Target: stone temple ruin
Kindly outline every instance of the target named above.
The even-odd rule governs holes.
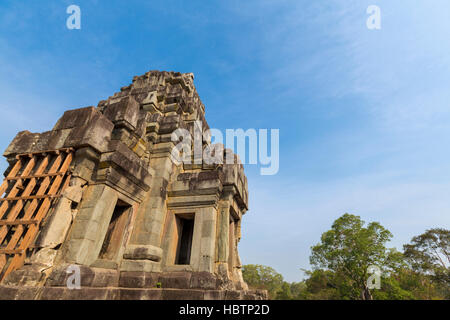
[[[193,84],[193,74],[152,71],[133,79],[133,83],[96,106],[66,111],[51,131],[41,133],[19,132],[4,153],[9,163],[0,191],[0,299],[267,299],[267,291],[249,290],[243,279],[237,245],[241,237],[241,220],[248,208],[247,178],[237,156],[233,164],[208,164],[204,163],[178,164],[173,161],[171,151],[175,144],[171,139],[172,132],[178,128],[184,128],[192,132],[195,121],[201,121],[203,130],[208,128],[205,118],[205,109]],[[209,146],[210,141],[203,141],[203,147]],[[80,274],[78,287],[76,275]],[[231,149],[224,152],[230,156]]]

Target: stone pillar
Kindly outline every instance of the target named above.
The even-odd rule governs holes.
[[[219,203],[218,211],[217,228],[217,237],[216,256],[217,272],[226,274],[228,270],[228,259],[230,250],[229,245],[229,231],[230,209],[230,203],[232,198],[231,194],[227,194]]]
[[[84,193],[84,198],[71,230],[64,253],[64,261],[85,265],[90,265],[97,259],[101,249],[118,197],[117,193],[111,188],[101,183],[96,185],[90,185]]]
[[[200,253],[199,266],[198,271],[204,271],[212,273],[214,272],[215,253],[216,243],[216,234],[217,214],[217,210],[213,207],[199,209],[199,213],[202,217],[201,226],[200,246]]]
[[[40,248],[37,254],[32,258],[33,262],[40,263],[47,266],[52,266],[58,250],[55,248],[62,244],[65,240],[72,224],[73,220],[76,215],[77,211],[72,209],[74,203],[78,204],[81,200],[83,192],[85,181],[79,178],[73,177],[70,182],[70,185],[64,191],[51,214],[47,219],[45,225],[41,227],[41,230],[35,242],[36,247]],[[49,256],[53,259],[48,259]]]
[[[82,179],[88,182],[91,182],[93,173],[95,171],[96,165],[100,156],[99,153],[90,147],[84,147],[77,150],[73,161],[71,166],[72,168],[72,177],[77,177]]]
[[[229,226],[229,245],[228,266],[228,270],[230,275],[233,280],[234,278],[234,271],[235,263],[236,249],[235,228],[235,223],[234,219],[231,215],[230,217]]]
[[[153,149],[150,163],[150,167],[154,170],[154,174],[150,188],[150,190],[141,204],[138,210],[135,224],[129,244],[126,250],[126,258],[130,260],[122,263],[123,270],[132,271],[140,271],[154,269],[154,262],[160,262],[162,257],[161,240],[167,210],[166,205],[167,189],[173,169],[173,163],[170,157],[170,153],[173,147],[173,142],[156,144]],[[148,259],[142,259],[142,257],[135,257],[133,252],[141,252],[143,251],[149,252]],[[146,263],[145,260],[150,260],[151,263]]]
[[[160,247],[163,228],[167,210],[166,205],[167,193],[167,189],[172,171],[173,164],[170,158],[157,158],[152,160],[152,167],[155,171],[155,177],[154,177],[150,192],[150,200],[148,204],[148,208],[144,217],[144,224],[146,225],[146,229],[149,233],[148,243],[154,246]]]
[[[176,228],[176,219],[175,214],[169,212],[166,222],[165,230],[165,234],[161,245],[164,252],[162,259],[162,266],[166,267],[174,264],[175,259],[178,240],[178,234],[175,234]],[[191,257],[192,255],[192,249],[191,251]]]
[[[218,219],[217,236],[217,246],[216,263],[227,263],[229,251],[228,241],[229,237],[229,230],[228,226],[229,216],[230,215],[228,202],[224,202],[219,205],[218,211],[219,215]]]
[[[193,232],[192,241],[191,253],[190,262],[190,266],[193,271],[199,271],[201,263],[202,253],[202,232],[203,220],[202,209],[198,208],[191,211],[195,212],[194,228]]]

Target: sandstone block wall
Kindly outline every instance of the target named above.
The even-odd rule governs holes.
[[[208,164],[204,162],[189,164],[176,164],[170,154],[174,145],[170,136],[177,128],[184,128],[194,133],[194,123],[199,121],[204,131],[209,128],[205,118],[205,108],[198,95],[193,82],[194,75],[171,72],[152,71],[134,78],[133,82],[96,106],[66,111],[51,131],[36,133],[25,131],[18,133],[4,153],[12,168],[18,154],[42,152],[64,148],[74,148],[74,157],[70,168],[71,178],[69,186],[52,206],[32,247],[28,249],[25,265],[3,278],[0,289],[0,298],[26,299],[71,298],[90,297],[104,299],[123,299],[127,298],[154,299],[193,297],[204,298],[266,298],[266,292],[249,290],[242,277],[238,246],[241,235],[241,219],[248,209],[247,177],[236,155],[234,164]],[[71,291],[64,287],[67,276],[66,270],[69,265],[81,266],[83,293]],[[202,149],[210,145],[210,141],[204,140]]]

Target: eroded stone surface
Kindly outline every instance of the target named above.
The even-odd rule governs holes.
[[[243,280],[237,246],[241,236],[241,220],[248,208],[248,185],[243,166],[231,150],[225,150],[223,157],[233,159],[232,164],[214,164],[201,161],[190,164],[179,164],[172,161],[171,152],[176,143],[171,140],[172,133],[181,127],[193,133],[195,122],[201,123],[202,131],[209,129],[205,116],[205,108],[196,91],[191,73],[150,71],[133,79],[133,83],[94,106],[66,111],[51,130],[43,133],[19,132],[4,153],[12,167],[18,154],[46,151],[70,147],[74,149],[74,158],[70,170],[72,178],[69,184],[44,221],[30,256],[24,266],[8,275],[0,285],[0,298],[5,299],[264,299],[268,297],[263,291],[249,291]],[[82,290],[69,290],[66,285],[74,270],[73,265],[78,266]],[[202,147],[215,151],[224,149],[222,145],[211,146],[210,141],[204,139]]]

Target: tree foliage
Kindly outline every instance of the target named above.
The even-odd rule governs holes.
[[[329,231],[323,233],[320,243],[312,247],[312,254],[310,258],[311,265],[316,269],[323,269],[331,271],[345,282],[345,284],[352,288],[350,298],[357,299],[356,293],[363,299],[372,299],[371,292],[367,285],[367,280],[370,275],[368,272],[370,266],[377,266],[384,273],[391,272],[400,266],[401,262],[400,254],[394,250],[386,248],[386,243],[392,238],[392,234],[377,222],[371,222],[365,227],[360,217],[346,213],[335,221]]]
[[[386,247],[387,242],[392,238],[392,234],[380,224],[376,222],[372,222],[366,225],[357,215],[345,214],[332,223],[331,229],[322,234],[320,243],[312,247],[310,262],[313,267],[313,271],[303,270],[307,276],[303,281],[290,283],[284,281],[282,276],[270,267],[259,265],[249,265],[243,266],[243,273],[244,279],[250,287],[268,290],[271,299],[290,300],[296,299],[303,300],[342,300],[365,299],[390,300],[431,299],[450,299],[450,277],[449,273],[450,257],[450,230],[437,228],[428,230],[422,234],[414,237],[409,244],[404,245],[404,253]],[[370,275],[368,271],[369,266],[377,266],[381,272],[381,289],[368,289],[367,280]]]
[[[418,236],[412,238],[411,243],[404,246],[404,254],[412,269],[417,272],[431,275],[436,281],[441,282],[447,285],[450,285],[450,230],[436,228],[427,230],[426,232]]]
[[[264,289],[268,290],[269,297],[273,299],[276,297],[277,293],[281,288],[283,284],[283,279],[282,275],[278,273],[272,268],[267,266],[249,264],[251,265],[244,265],[242,268],[242,272],[244,280],[251,288],[258,289]]]

